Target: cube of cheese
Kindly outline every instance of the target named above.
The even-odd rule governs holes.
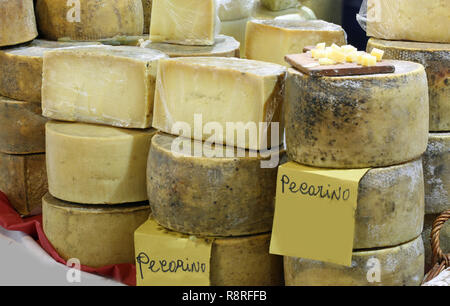
[[[216,32],[216,25],[218,18],[216,10],[216,4],[215,0],[153,0],[152,13],[150,32],[150,39],[154,42],[164,42],[188,45],[213,45]]]
[[[320,58],[319,60],[319,64],[322,65],[332,65],[336,64],[336,61],[332,60],[334,59],[324,58]]]
[[[377,59],[377,61],[381,61],[384,55],[384,51],[376,48],[373,48],[370,54],[373,56],[375,56]]]
[[[320,50],[324,50],[326,47],[326,43],[322,42],[323,43],[319,43],[316,45],[316,49]]]
[[[42,100],[43,115],[50,118],[60,120],[103,124],[129,128],[147,128],[151,125],[157,61],[168,56],[156,50],[124,46],[113,47],[109,46],[90,46],[67,48],[46,52],[44,56],[43,71]]]
[[[254,20],[247,23],[245,58],[275,63],[282,65],[289,66],[284,60],[285,55],[290,54],[302,53],[304,47],[318,44],[324,42],[328,44],[335,43],[341,45],[346,44],[345,31],[339,26],[320,20],[299,21],[293,20]]]
[[[283,99],[283,86],[286,69],[282,66],[269,63],[233,58],[205,57],[188,58],[162,59],[159,64],[154,108],[153,127],[174,135],[182,135],[199,140],[208,140],[213,134],[217,135],[216,143],[256,150],[265,149],[266,141],[270,143],[271,122],[280,122],[280,109]],[[227,133],[227,125],[240,123],[249,124],[255,128],[255,134],[244,138],[234,137],[234,133]],[[187,131],[181,131],[177,129],[179,122],[187,123]],[[210,123],[218,128],[213,132],[208,132],[205,126]],[[262,122],[267,122],[267,130],[259,128]],[[271,143],[272,147],[280,144],[281,137],[275,143]]]
[[[357,48],[353,47],[355,46],[349,45],[345,45],[341,47],[341,50],[345,52],[346,53],[352,53],[357,51]]]
[[[376,57],[369,54],[366,54],[362,56],[361,64],[364,66],[375,66],[377,62],[377,58]]]

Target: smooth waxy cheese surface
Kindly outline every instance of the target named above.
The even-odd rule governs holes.
[[[226,148],[221,146],[210,148],[199,155],[194,155],[194,145],[203,145],[199,142],[191,142],[191,150],[181,156],[171,150],[175,137],[165,134],[158,134],[153,139],[148,161],[147,174],[148,193],[154,218],[163,226],[179,232],[205,236],[239,236],[269,232],[272,228],[277,175],[277,167],[271,168],[261,168],[261,161],[270,159],[273,154],[279,161],[285,152],[279,153],[277,149],[269,156],[250,156],[248,151],[231,149],[232,157],[226,157]],[[214,152],[220,152],[218,157]],[[243,155],[239,158],[238,153]]]
[[[11,154],[26,154],[41,153],[45,152],[45,126],[46,118],[41,116],[41,108],[39,104],[14,100],[6,98],[0,96],[0,152]]]
[[[439,216],[439,214],[431,214],[425,216],[424,229],[422,235],[424,241],[425,249],[425,271],[429,271],[433,267],[432,263],[432,259],[431,236],[432,227],[434,222]],[[440,231],[440,247],[445,254],[450,253],[450,223],[448,220],[443,226]]]
[[[213,45],[216,32],[216,25],[218,17],[216,10],[216,4],[215,0],[153,0],[150,33],[150,39],[154,42],[165,42],[189,45]]]
[[[41,206],[41,197],[48,191],[47,184],[47,180],[45,160],[45,154],[15,155],[0,153],[0,190],[5,193],[13,207],[22,215],[40,214]]]
[[[287,152],[290,159],[302,164],[320,167],[346,168],[380,167],[398,164],[418,158],[426,149],[428,138],[428,124],[429,118],[428,91],[426,74],[423,66],[417,63],[394,61],[396,72],[392,74],[385,74],[357,76],[312,78],[290,68],[286,87],[285,114]]]
[[[162,43],[153,43],[150,41],[143,42],[140,47],[143,47],[158,50],[166,54],[171,58],[178,57],[205,57],[209,56],[214,57],[239,57],[239,50],[240,46],[239,42],[232,37],[223,35],[218,35],[215,40],[214,45],[210,46],[193,46],[181,45]]]
[[[218,10],[218,14],[221,21],[228,21],[237,20],[249,17],[252,12],[254,4],[254,0],[218,0],[219,7]]]
[[[287,286],[398,286],[419,286],[424,276],[424,245],[421,236],[410,242],[392,248],[388,248],[365,251],[353,251],[352,267],[342,266],[313,260],[290,257],[285,257],[284,262],[285,280]],[[368,277],[378,266],[379,270],[380,282],[369,282]],[[379,264],[372,270],[377,259]]]
[[[153,0],[142,0],[143,9],[144,17],[144,28],[143,33],[148,35],[150,26],[151,21],[152,3]]]
[[[129,130],[112,127],[77,123],[55,122],[47,122],[46,130],[47,167],[49,182],[49,190],[52,195],[62,200],[87,204],[116,204],[143,201],[147,200],[145,172],[148,152],[150,147],[151,139],[156,131],[152,129],[148,130]]]
[[[368,0],[367,7],[369,8],[367,12],[367,35],[373,37],[391,40],[407,40],[421,42],[431,42],[450,43],[450,12],[448,0],[430,0],[426,1],[418,0]]]
[[[258,150],[267,148],[265,142],[267,133],[271,130],[270,122],[280,122],[280,109],[283,97],[283,87],[285,72],[285,67],[268,63],[232,58],[202,57],[161,60],[158,69],[158,77],[156,89],[153,127],[162,131],[177,135],[181,132],[173,129],[177,122],[185,122],[189,124],[191,136],[199,140],[206,140],[211,137],[211,133],[202,132],[202,135],[194,135],[195,124],[194,115],[201,114],[203,125],[213,122],[218,123],[222,128],[222,139],[217,139],[217,143],[225,143],[230,145],[230,138],[236,147]],[[252,139],[235,137],[231,134],[226,136],[226,123],[254,123],[256,134]],[[259,122],[267,122],[268,131],[259,127]],[[271,143],[272,146],[279,146],[281,138],[278,143]]]
[[[78,42],[57,42],[37,39],[25,45],[0,50],[0,95],[14,99],[31,102],[41,103],[42,69],[44,52],[60,48],[72,47],[79,45],[88,44],[93,45],[99,43],[93,42],[86,43]]]
[[[141,0],[92,0],[74,1],[70,6],[66,0],[37,0],[36,5],[36,17],[40,34],[44,37],[53,40],[57,40],[60,38],[67,38],[75,40],[94,40],[113,37],[117,35],[140,35],[143,33],[144,21],[144,14]]]
[[[450,75],[450,43],[423,43],[400,41],[391,41],[376,39],[369,39],[367,49],[370,51],[375,48],[385,51],[384,58],[389,59],[403,60],[416,62],[424,65],[427,74],[429,87],[430,117],[430,131],[450,131],[450,87],[449,83]]]
[[[425,185],[425,192],[426,214],[436,214],[441,213],[446,210],[450,209],[450,133],[430,133],[428,146],[423,158]]]
[[[42,95],[42,101],[43,115],[53,119],[104,124],[129,128],[148,128],[151,124],[155,83],[157,60],[168,57],[160,51],[126,46],[115,47],[109,46],[90,46],[88,47],[76,47],[46,52],[44,57]]]
[[[0,47],[16,45],[22,43],[30,41],[37,37],[38,33],[37,30],[33,4],[33,0],[2,0],[0,3]]]
[[[289,54],[303,53],[304,47],[315,45],[322,42],[326,42],[328,46],[333,43],[340,45],[346,45],[345,31],[339,26],[319,20],[300,21],[294,20],[254,20],[247,23],[246,38],[246,48],[245,55],[247,59],[252,59],[275,63],[282,65],[289,66],[285,61],[284,57]]]
[[[147,202],[109,206],[104,205],[95,207],[61,201],[47,194],[42,198],[43,212],[43,228],[48,239],[61,257],[66,260],[73,258],[79,259],[81,264],[92,267],[100,267],[110,265],[134,262],[134,231],[149,218],[150,208]]]
[[[424,205],[424,185],[422,163],[420,159],[412,162],[390,167],[371,169],[361,180],[359,186],[353,249],[367,249],[396,246],[411,240],[420,235],[423,227]]]

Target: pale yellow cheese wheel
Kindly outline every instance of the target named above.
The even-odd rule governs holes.
[[[134,231],[148,219],[150,212],[150,208],[146,202],[113,206],[104,205],[95,207],[91,206],[67,202],[56,199],[47,193],[42,199],[43,211],[43,226],[45,234],[52,245],[61,257],[66,260],[73,258],[78,259],[82,265],[93,267],[100,267],[110,265],[134,262]]]
[[[33,4],[33,0],[2,0],[0,3],[0,47],[16,45],[22,43],[30,41],[38,36]]]

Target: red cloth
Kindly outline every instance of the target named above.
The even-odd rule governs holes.
[[[62,258],[59,255],[48,240],[43,230],[42,223],[42,215],[22,219],[18,213],[12,208],[5,194],[0,191],[0,226],[11,231],[20,231],[30,236],[54,259],[58,262],[66,265],[66,261]],[[113,278],[118,281],[130,286],[136,286],[136,269],[134,264],[119,264],[98,268],[94,268],[81,265],[81,270],[87,272]]]

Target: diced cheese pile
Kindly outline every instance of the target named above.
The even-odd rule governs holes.
[[[326,43],[318,43],[315,48],[310,51],[311,56],[315,59],[318,60],[320,65],[333,65],[339,63],[356,63],[360,65],[367,66],[375,66],[377,62],[381,61],[384,55],[384,51],[374,48],[370,54],[363,51],[358,51],[354,46],[350,45],[339,46],[335,44],[333,44],[327,48]]]

